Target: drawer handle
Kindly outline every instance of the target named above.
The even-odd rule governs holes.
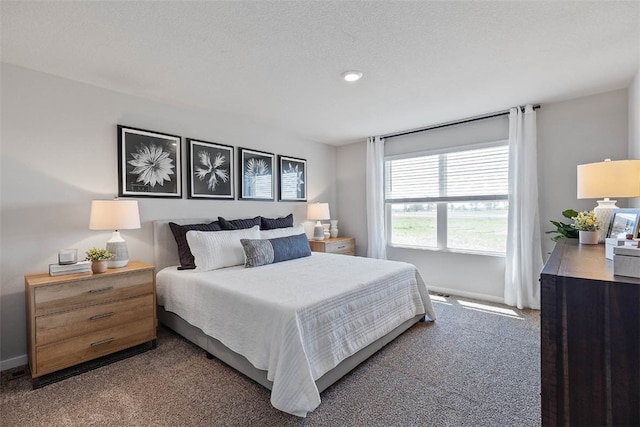
[[[92,320],[97,320],[110,317],[114,315],[116,313],[114,312],[110,312],[102,314],[93,316],[88,320],[94,321]]]
[[[108,286],[110,287],[106,287],[97,289],[93,289],[89,290],[89,293],[99,293],[109,291],[113,289],[113,286]]]
[[[92,343],[90,344],[92,345],[89,346],[94,347],[101,345],[106,344],[110,342],[114,341],[115,338],[112,337],[104,340]]]
[[[338,249],[343,249],[347,246],[340,246],[338,247],[336,248]]]

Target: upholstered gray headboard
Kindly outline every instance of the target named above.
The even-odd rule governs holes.
[[[157,272],[166,267],[180,264],[177,246],[175,239],[169,225],[170,221],[180,225],[210,223],[216,219],[210,219],[196,218],[194,219],[178,219],[156,220],[153,223],[154,247],[154,265]]]

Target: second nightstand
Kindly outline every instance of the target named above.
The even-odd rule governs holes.
[[[330,238],[323,240],[309,240],[310,250],[317,252],[322,252],[349,255],[355,255],[355,238],[351,237],[337,237],[335,238]]]

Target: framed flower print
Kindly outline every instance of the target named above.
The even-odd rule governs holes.
[[[224,199],[231,200],[235,199],[235,183],[233,171],[234,163],[234,147],[226,145],[187,138],[187,177],[188,199]]]
[[[244,200],[255,200],[274,201],[274,176],[275,156],[273,153],[269,153],[238,147],[239,159],[239,171],[240,193],[239,199]]]
[[[182,198],[181,163],[181,137],[162,133],[118,125],[118,168],[119,196],[144,197],[169,197]]]
[[[306,170],[307,164],[306,160],[287,156],[278,155],[279,175],[278,197],[280,201],[306,201],[307,197],[306,186],[307,174]]]

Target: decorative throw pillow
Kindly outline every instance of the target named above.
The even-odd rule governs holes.
[[[189,247],[186,237],[186,233],[191,230],[206,231],[218,231],[222,230],[217,220],[207,224],[196,224],[180,225],[173,222],[168,223],[173,234],[177,244],[180,263],[179,269],[183,270],[188,269],[195,269],[194,257]]]
[[[293,214],[290,214],[285,217],[277,218],[269,218],[261,217],[261,230],[268,230],[281,228],[292,227],[293,225]]]
[[[260,239],[269,239],[289,236],[301,234],[305,233],[304,226],[301,224],[293,227],[271,229],[269,230],[260,230]]]
[[[218,217],[218,221],[220,225],[223,230],[231,230],[246,229],[251,228],[254,226],[260,226],[261,222],[261,216],[257,216],[253,218],[242,219],[228,220],[222,217]]]
[[[245,258],[245,268],[249,268],[310,256],[311,252],[306,234],[300,234],[291,236],[268,239],[241,239],[240,241],[244,250]]]
[[[213,233],[192,230],[187,232],[186,237],[195,261],[196,271],[206,271],[243,264],[245,260],[241,239],[256,239],[260,237],[259,228],[257,225],[252,228],[239,230],[225,230]]]

